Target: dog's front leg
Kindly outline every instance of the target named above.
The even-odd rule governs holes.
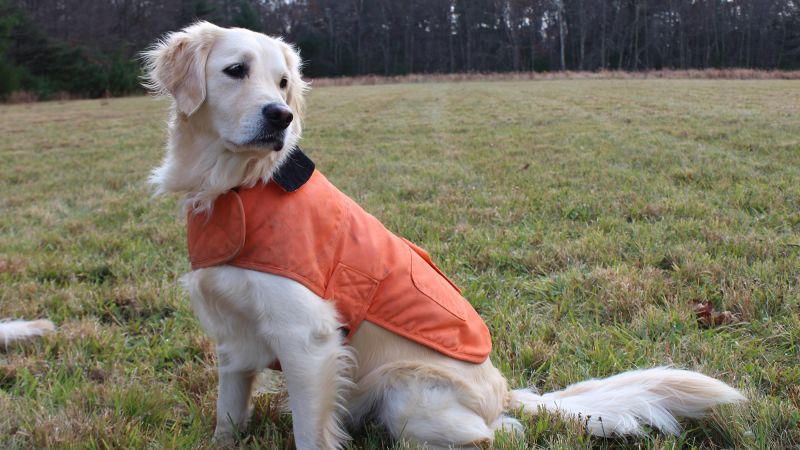
[[[352,384],[350,370],[354,366],[351,350],[344,346],[338,331],[334,329],[324,334],[316,334],[303,341],[291,343],[284,341],[284,346],[279,352],[282,369],[286,376],[296,447],[301,450],[312,449],[339,449],[349,437],[342,427],[341,420],[343,397]]]
[[[220,368],[219,373],[216,428],[214,435],[214,442],[220,444],[226,444],[232,441],[237,431],[241,431],[241,427],[245,426],[250,414],[250,401],[253,384],[256,374],[252,371],[233,371]]]

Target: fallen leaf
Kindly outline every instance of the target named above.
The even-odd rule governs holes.
[[[712,304],[704,300],[692,300],[691,302],[699,324],[703,326],[712,327],[730,324],[738,322],[739,318],[733,313],[729,311],[716,311]]]

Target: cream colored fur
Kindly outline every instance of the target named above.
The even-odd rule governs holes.
[[[254,375],[278,357],[287,380],[296,446],[301,449],[341,448],[348,439],[344,422],[357,426],[368,414],[383,423],[394,437],[430,447],[471,447],[492,442],[496,431],[519,432],[523,426],[505,413],[521,408],[533,414],[543,409],[586,420],[587,429],[596,435],[639,434],[646,424],[674,434],[679,428],[674,415],[696,417],[715,405],[743,400],[742,396],[724,383],[694,372],[663,368],[629,372],[603,380],[589,380],[555,393],[540,395],[530,390],[509,390],[505,378],[490,362],[471,364],[450,358],[365,322],[347,346],[341,338],[334,304],[319,297],[300,284],[284,277],[226,266],[195,270],[182,278],[199,321],[216,342],[219,359],[219,386],[215,440],[228,443],[248,419]],[[145,54],[149,88],[173,98],[166,157],[150,178],[158,193],[179,193],[187,205],[207,210],[219,194],[237,186],[266,181],[301,136],[302,100],[306,87],[300,76],[300,58],[292,47],[277,39],[240,29],[223,29],[203,21],[166,37]],[[292,123],[282,151],[243,145],[259,124],[259,109],[267,102],[284,102],[298,118]],[[238,61],[249,61],[250,77],[232,81],[221,70]],[[282,77],[289,81],[286,89],[279,88]]]
[[[23,320],[4,321],[0,322],[0,342],[3,346],[7,346],[12,343],[32,337],[40,336],[51,332],[56,328],[51,321],[42,319],[44,320],[27,321]]]

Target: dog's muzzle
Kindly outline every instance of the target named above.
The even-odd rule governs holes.
[[[260,135],[252,143],[260,146],[271,147],[274,151],[278,151],[282,150],[284,143],[286,131],[293,119],[293,115],[290,109],[286,105],[276,102],[265,105],[262,109],[262,114],[265,120],[265,124]]]

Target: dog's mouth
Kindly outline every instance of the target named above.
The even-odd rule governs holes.
[[[276,152],[280,151],[284,148],[286,131],[282,130],[277,132],[268,132],[264,131],[252,139],[241,144],[235,144],[236,150],[250,150],[269,149]]]
[[[275,152],[282,150],[284,146],[285,136],[285,131],[279,131],[281,132],[265,133],[260,135],[248,143],[248,145],[253,147],[270,148]]]

